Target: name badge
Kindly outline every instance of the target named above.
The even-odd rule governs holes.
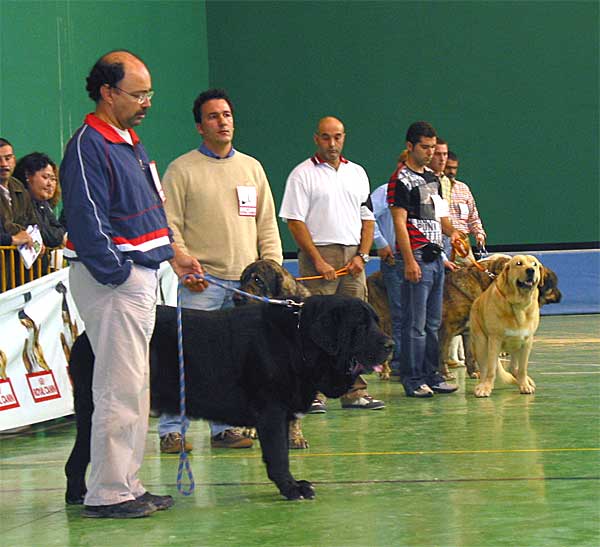
[[[158,173],[155,161],[150,161],[149,166],[153,181],[158,194],[163,202],[166,200],[166,197],[163,190]]]
[[[434,207],[435,215],[436,219],[444,217],[450,217],[449,210],[449,206],[447,201],[437,194],[432,194],[431,197]]]
[[[468,219],[469,213],[469,209],[467,204],[465,203],[459,203],[460,218],[463,219]]]
[[[238,186],[237,191],[239,211],[239,216],[247,216],[254,217],[256,216],[257,202],[257,194],[255,186]]]

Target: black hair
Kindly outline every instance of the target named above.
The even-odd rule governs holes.
[[[414,145],[419,144],[421,137],[438,137],[435,130],[428,122],[420,121],[412,123],[407,131],[406,136],[406,142],[410,142]]]
[[[453,161],[457,161],[458,163],[458,158],[456,154],[452,151],[448,151],[448,158],[446,159]]]
[[[125,63],[121,60],[113,62],[106,61],[116,53],[125,53],[134,57],[145,65],[141,58],[127,50],[114,50],[105,54],[95,63],[86,79],[86,89],[90,98],[97,103],[101,99],[100,88],[107,83],[110,87],[114,87],[125,77]]]
[[[234,107],[229,97],[224,89],[216,88],[212,88],[199,94],[194,102],[193,109],[194,121],[199,124],[202,123],[202,105],[210,100],[217,99],[224,99],[228,104],[232,114],[234,113]]]
[[[0,147],[9,146],[11,146],[12,148],[12,144],[6,139],[2,137],[0,137]]]
[[[35,173],[45,168],[49,165],[55,170],[56,165],[48,155],[38,152],[34,152],[24,156],[17,161],[13,175],[13,176],[21,181],[25,185],[27,185],[27,176]]]

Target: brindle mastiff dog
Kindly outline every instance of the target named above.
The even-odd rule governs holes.
[[[473,301],[489,287],[511,257],[507,255],[500,255],[496,254],[478,262],[488,271],[483,272],[472,264],[455,271],[445,273],[444,296],[441,327],[439,332],[440,354],[440,370],[442,374],[448,373],[444,360],[448,354],[448,346],[453,337],[460,334],[464,336],[465,361],[469,378],[479,378],[479,368],[472,354],[468,338],[469,332],[468,325],[470,312]],[[380,323],[384,332],[391,336],[391,322],[386,289],[380,272],[375,272],[368,277],[369,302],[378,314],[380,318]],[[539,306],[560,302],[562,296],[558,286],[558,279],[554,271],[549,268],[542,267],[542,280],[538,288],[539,292]]]
[[[266,259],[260,259],[246,266],[240,277],[240,289],[250,294],[275,299],[290,299],[301,303],[310,296],[310,292],[300,283],[282,266],[274,260]],[[290,449],[305,449],[309,447],[309,441],[304,437],[301,425],[301,418],[296,418],[290,422],[288,436]],[[236,306],[255,301],[250,298],[245,297],[236,293],[233,298]],[[256,432],[254,428],[244,429],[244,434],[252,438],[256,438]]]

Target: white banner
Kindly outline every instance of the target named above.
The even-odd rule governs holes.
[[[68,360],[70,349],[78,333],[83,332],[84,327],[68,289],[68,267],[0,295],[0,431],[65,416],[73,413],[72,389],[68,373]],[[161,292],[159,302],[175,305],[177,285],[176,279],[170,267],[165,263],[160,270]]]

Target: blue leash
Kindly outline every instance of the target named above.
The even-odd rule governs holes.
[[[180,493],[186,496],[191,495],[195,488],[195,483],[185,446],[185,434],[189,425],[186,418],[185,375],[184,363],[181,292],[183,281],[188,275],[178,281],[177,294],[177,325],[180,399],[181,438],[180,455],[177,476],[177,488]],[[272,299],[248,293],[235,288],[229,287],[217,281],[209,279],[204,279],[196,274],[195,278],[206,281],[222,288],[261,302],[278,305],[283,305],[289,307],[302,307],[302,303],[298,303],[293,300],[289,299],[284,300]],[[189,486],[186,490],[182,484],[182,479],[184,467],[189,481]]]
[[[191,495],[195,488],[195,483],[189,462],[188,455],[185,449],[185,434],[188,427],[188,423],[186,419],[185,373],[184,368],[183,337],[181,303],[181,291],[182,281],[180,280],[178,284],[177,295],[177,323],[178,345],[179,376],[180,382],[180,408],[181,430],[181,442],[179,463],[177,475],[177,488],[180,493],[186,496]],[[182,485],[182,478],[184,467],[189,481],[189,486],[186,490]]]

